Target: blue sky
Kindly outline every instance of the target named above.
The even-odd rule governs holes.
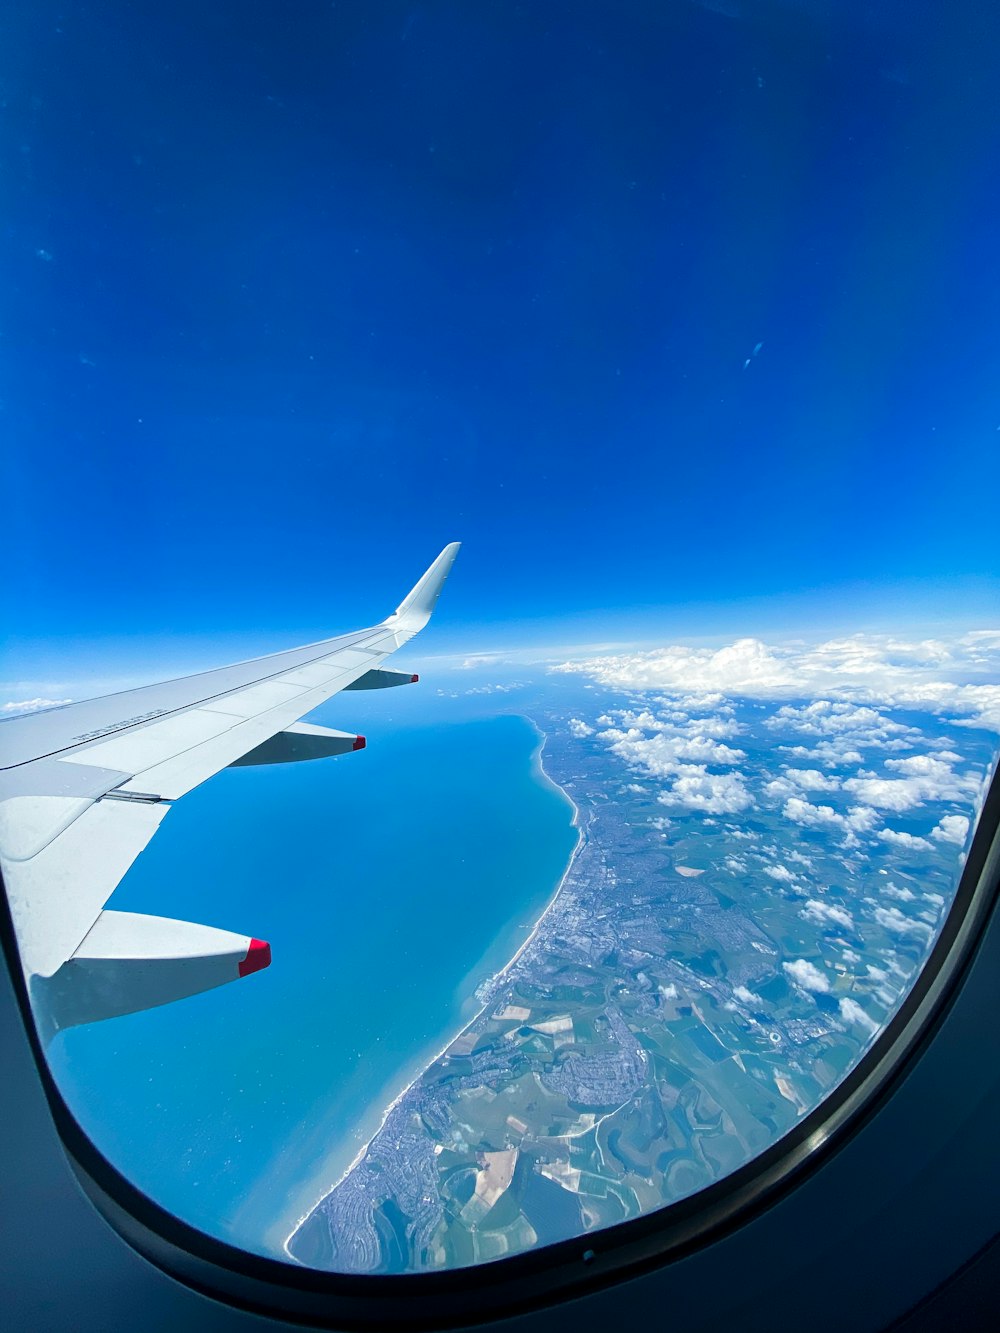
[[[19,6],[5,42],[2,416],[8,678],[50,674],[74,652],[134,662],[178,639],[250,652],[368,622],[387,611],[446,540],[463,539],[439,649],[724,631],[796,624],[995,620],[995,534],[977,506],[998,480],[996,213],[1000,192],[993,64],[1000,18],[990,5],[880,7],[877,24],[852,4],[834,21],[802,4],[393,4],[297,5],[296,10],[234,4]]]

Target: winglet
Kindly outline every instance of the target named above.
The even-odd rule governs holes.
[[[441,590],[454,562],[460,546],[460,542],[451,542],[444,549],[393,614],[383,624],[395,626],[402,622],[407,629],[416,632],[427,624],[434,609]]]

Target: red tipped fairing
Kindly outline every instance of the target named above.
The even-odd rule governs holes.
[[[352,746],[352,751],[357,751],[366,748],[366,738],[362,735],[357,735]]]
[[[104,909],[76,952],[52,977],[35,979],[36,1004],[45,1017],[49,1034],[66,1027],[147,1009],[205,991],[267,968],[271,961],[271,946],[265,941],[193,922]]]
[[[241,978],[250,974],[267,968],[271,962],[271,948],[268,942],[253,938],[251,942],[245,958],[239,964],[239,974]]]

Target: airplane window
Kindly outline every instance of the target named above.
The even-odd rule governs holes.
[[[996,169],[991,46],[1000,19],[812,3],[309,5],[293,15],[221,1],[155,13],[115,3],[77,12],[39,3],[15,12],[3,79],[9,180],[4,403],[10,582],[0,730],[0,853],[10,926],[44,1064],[68,1110],[107,1164],[162,1209],[202,1234],[297,1269],[370,1276],[451,1272],[564,1243],[612,1244],[616,1226],[690,1202],[776,1151],[836,1098],[914,991],[949,922],[1000,752],[1000,653],[993,540],[975,505],[999,481],[994,359],[999,283],[986,181]]]

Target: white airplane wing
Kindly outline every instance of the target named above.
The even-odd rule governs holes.
[[[0,722],[0,864],[22,962],[35,1003],[49,1033],[63,1026],[151,1007],[259,970],[270,962],[270,947],[261,940],[186,922],[108,910],[104,905],[177,799],[226,766],[284,762],[328,756],[363,747],[365,739],[298,721],[340,690],[386,687],[417,680],[412,674],[381,669],[382,661],[426,626],[460,545],[448,545],[393,614],[372,628],[200,674]]]

